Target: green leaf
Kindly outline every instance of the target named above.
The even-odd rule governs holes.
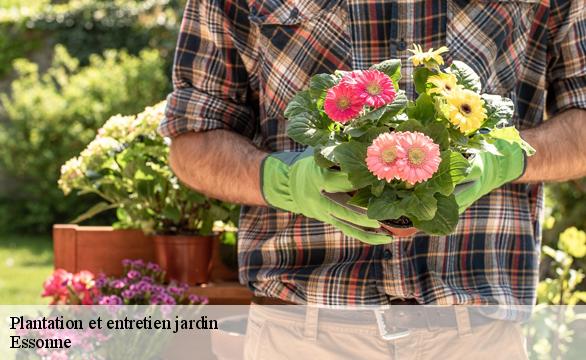
[[[400,90],[392,103],[386,106],[385,107],[385,113],[381,117],[378,124],[387,124],[393,118],[405,110],[409,102],[407,97],[404,91]]]
[[[348,204],[353,205],[364,208],[367,208],[368,206],[369,201],[372,196],[371,190],[369,187],[365,187],[367,188],[360,189],[356,191],[356,192],[348,202]]]
[[[438,169],[431,179],[417,186],[431,191],[435,191],[445,196],[449,196],[453,191],[456,185],[466,177],[467,175],[470,164],[463,156],[463,155],[457,152],[445,151],[442,154],[442,160]]]
[[[336,85],[338,81],[336,77],[329,74],[318,74],[310,78],[310,86],[309,84],[310,93],[313,98],[318,98],[324,96],[327,90],[332,87]]]
[[[351,124],[344,127],[343,133],[348,135],[352,137],[353,138],[358,138],[364,135],[370,127],[368,125],[366,126],[362,126],[356,127],[351,125]]]
[[[390,129],[387,127],[370,127],[359,139],[360,142],[367,143],[369,146],[373,141],[373,140],[383,133],[390,132]]]
[[[335,165],[335,163],[327,159],[322,155],[320,147],[317,147],[314,152],[314,160],[318,166],[322,167],[323,168],[329,168]]]
[[[316,146],[320,144],[326,143],[330,135],[330,131],[327,129],[328,121],[324,120],[316,107],[308,90],[297,93],[289,103],[284,113],[285,117],[289,120],[287,128],[287,133],[292,139],[301,144],[312,146]]]
[[[518,130],[512,126],[501,128],[496,128],[492,130],[489,134],[492,138],[504,140],[512,144],[515,143],[519,145],[527,154],[529,156],[535,155],[535,149],[528,143],[522,139]]]
[[[367,216],[372,219],[381,220],[387,220],[396,219],[406,214],[405,209],[401,205],[401,201],[393,190],[387,188],[380,197],[371,197],[368,205]]]
[[[420,132],[424,132],[424,128],[422,124],[417,120],[413,119],[410,119],[398,125],[395,130],[398,131],[404,132],[408,131],[413,132],[415,131]]]
[[[305,89],[304,91],[298,92],[288,104],[284,112],[284,116],[289,119],[294,117],[300,115],[304,114],[308,112],[313,112],[317,111],[315,104],[309,91]]]
[[[341,143],[335,142],[330,142],[325,146],[320,149],[320,152],[323,157],[327,160],[333,163],[336,163],[334,152],[335,148]]]
[[[334,151],[335,157],[339,163],[342,170],[347,173],[350,181],[355,187],[362,188],[370,185],[376,181],[376,178],[368,169],[365,161],[367,148],[369,144],[362,143],[351,139],[349,142],[340,144]]]
[[[173,206],[172,204],[168,204],[163,208],[162,212],[162,216],[167,219],[171,220],[172,222],[176,223],[180,222],[181,218],[181,213],[177,206]]]
[[[453,145],[462,146],[467,146],[470,139],[457,129],[452,128],[448,128],[448,132],[450,137],[450,141],[451,141]]]
[[[449,136],[448,131],[445,125],[439,122],[432,122],[431,124],[427,125],[423,131],[423,133],[430,137],[435,143],[439,145],[442,151],[449,149]]]
[[[418,189],[403,199],[400,205],[404,206],[409,218],[412,220],[416,219],[420,221],[429,220],[433,219],[437,210],[437,201],[433,194],[427,191]]]
[[[417,67],[413,72],[413,79],[415,87],[416,92],[419,94],[425,93],[427,88],[427,80],[429,76],[433,75],[433,74],[430,70],[425,67]]]
[[[387,183],[386,181],[382,180],[378,180],[378,181],[371,185],[371,191],[374,196],[381,196],[381,195],[383,192]]]
[[[435,109],[433,101],[430,95],[426,93],[421,93],[413,105],[407,108],[407,113],[409,117],[417,120],[423,123],[429,123],[435,120]]]
[[[211,218],[212,222],[220,220],[220,221],[224,221],[224,222],[230,218],[231,214],[230,210],[224,207],[217,204],[212,203],[209,210],[208,211],[209,215]]]
[[[490,129],[497,127],[505,126],[510,124],[514,114],[514,104],[511,99],[497,95],[487,94],[482,94],[482,98],[484,101],[487,112],[487,118],[482,127]]]
[[[451,65],[450,70],[456,77],[459,85],[461,85],[465,88],[473,91],[479,93],[482,87],[481,83],[480,78],[476,72],[468,65],[460,61],[454,60]]]
[[[447,197],[440,194],[436,194],[435,197],[437,200],[437,210],[433,219],[424,221],[421,221],[417,219],[411,219],[415,227],[431,235],[448,235],[453,233],[458,223],[459,216],[458,211],[458,206],[454,194]]]
[[[373,123],[378,121],[385,113],[387,110],[387,106],[384,106],[377,109],[373,110],[358,118],[355,121],[359,123],[369,122]]]
[[[398,59],[390,59],[377,64],[372,65],[370,69],[375,69],[380,71],[384,73],[391,78],[396,89],[398,89],[398,84],[401,78],[401,61]]]
[[[99,202],[93,206],[85,212],[74,219],[69,223],[77,224],[89,219],[93,217],[102,212],[119,207],[119,204],[111,204],[104,202]]]
[[[314,114],[310,113],[305,113],[289,119],[287,130],[287,135],[298,143],[310,146],[315,146],[326,143],[330,135],[330,131],[325,129],[320,128],[320,124],[321,120]]]

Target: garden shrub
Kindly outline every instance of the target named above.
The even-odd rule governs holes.
[[[88,205],[77,198],[65,198],[56,185],[61,164],[78,153],[95,135],[95,131],[110,116],[116,114],[134,114],[146,106],[161,101],[169,90],[170,85],[164,71],[164,61],[157,50],[142,50],[138,56],[133,56],[124,51],[107,50],[102,56],[91,55],[88,67],[80,67],[78,60],[72,57],[63,46],[56,46],[52,65],[45,74],[40,74],[37,65],[26,60],[19,60],[14,63],[19,77],[11,85],[11,94],[0,94],[0,167],[8,179],[10,193],[0,195],[0,223],[0,230],[23,231],[47,231],[52,223],[68,221]]]
[[[125,49],[131,54],[136,54],[145,47],[157,48],[166,60],[165,66],[169,70],[184,0],[72,0],[67,2],[29,5],[7,9],[0,6],[0,76],[4,75],[11,67],[12,60],[26,55],[32,50],[38,48],[40,43],[45,42],[49,44],[63,44],[71,55],[80,60],[82,66],[88,64],[90,56],[95,53],[101,53],[107,49]]]

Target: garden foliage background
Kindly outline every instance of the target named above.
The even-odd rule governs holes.
[[[41,302],[32,291],[27,293],[21,280],[24,276],[36,292],[52,266],[50,232],[51,224],[68,222],[97,201],[90,196],[64,196],[57,186],[60,166],[68,159],[78,154],[96,134],[96,130],[111,116],[117,114],[134,114],[164,99],[171,87],[170,74],[174,46],[185,0],[0,0],[0,303],[21,302]],[[573,226],[580,230],[586,229],[586,179],[548,186],[546,227],[544,237],[545,248],[539,297],[541,302],[586,301],[585,293],[574,291],[584,288],[582,269],[586,267],[586,233],[570,229],[558,243],[560,233]],[[111,224],[114,218],[111,212],[92,220],[95,224]]]

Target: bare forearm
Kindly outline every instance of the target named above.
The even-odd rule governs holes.
[[[266,154],[257,148],[245,138],[235,133],[223,130],[216,130],[200,133],[189,133],[179,136],[173,140],[170,153],[170,166],[180,180],[192,188],[211,197],[226,201],[243,204],[262,206],[266,205],[260,190],[260,169],[261,163]]]
[[[536,154],[528,159],[526,173],[516,182],[546,182],[563,181],[580,178],[586,176],[586,110],[573,109],[562,113],[558,115],[536,128],[527,130],[522,132],[522,137],[536,149]]]

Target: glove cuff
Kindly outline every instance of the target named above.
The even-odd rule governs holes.
[[[266,203],[272,207],[285,211],[296,212],[296,205],[291,194],[289,178],[290,166],[278,156],[281,154],[292,154],[290,153],[276,153],[266,156],[263,160],[260,167],[260,185],[262,195]]]
[[[499,157],[499,161],[505,166],[501,166],[501,169],[506,169],[501,176],[501,185],[515,181],[524,175],[527,165],[527,153],[517,144],[513,144],[509,143],[504,140],[500,140],[501,144],[498,149],[503,153],[504,156]]]

